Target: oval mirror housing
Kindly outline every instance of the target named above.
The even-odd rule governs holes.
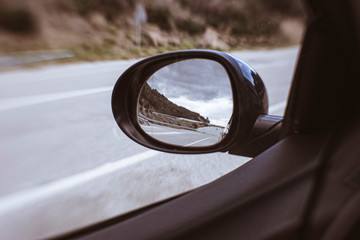
[[[266,89],[259,75],[246,63],[225,53],[211,50],[184,50],[161,54],[142,60],[129,68],[119,78],[114,88],[112,98],[112,109],[116,122],[126,135],[135,141],[147,147],[158,150],[175,153],[204,153],[220,151],[227,151],[240,142],[245,141],[257,118],[262,114],[267,114],[268,102]]]

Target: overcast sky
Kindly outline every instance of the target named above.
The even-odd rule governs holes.
[[[199,113],[205,117],[209,117],[212,124],[218,124],[225,126],[230,118],[233,110],[232,92],[228,75],[222,65],[212,60],[200,59],[192,59],[178,62],[167,66],[161,69],[149,78],[148,82],[151,87],[156,89],[174,103],[178,105]]]

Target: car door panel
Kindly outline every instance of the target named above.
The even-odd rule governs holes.
[[[120,238],[129,239],[159,239],[201,237],[215,239],[221,235],[228,233],[228,238],[240,236],[245,239],[260,239],[264,237],[288,237],[293,234],[297,234],[301,225],[302,214],[313,183],[313,174],[318,166],[318,159],[321,147],[325,141],[326,136],[310,136],[294,135],[284,139],[271,148],[241,167],[213,182],[171,201],[163,204],[133,218],[124,221],[98,232],[84,236],[84,239],[116,239]]]

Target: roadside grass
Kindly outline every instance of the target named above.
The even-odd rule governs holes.
[[[180,45],[170,45],[157,47],[144,45],[140,49],[134,45],[132,45],[126,48],[120,47],[117,38],[111,37],[105,37],[102,44],[90,43],[84,43],[79,45],[69,46],[66,50],[70,51],[75,56],[66,58],[62,58],[44,61],[39,61],[0,69],[0,71],[3,71],[20,68],[34,68],[49,65],[74,63],[79,62],[104,61],[113,60],[126,60],[143,58],[166,52],[179,50],[192,49],[208,49],[220,51],[231,51],[248,50],[271,49],[289,47],[295,45],[284,38],[268,38],[264,40],[254,39],[249,39],[241,44],[229,46],[231,47],[227,50],[218,47],[214,47],[209,45],[201,46],[197,43],[195,38],[189,37],[183,40]],[[44,51],[48,50],[50,51],[55,49],[44,49]]]
[[[139,48],[135,46],[130,47],[126,49],[117,47],[117,42],[110,38],[104,39],[104,44],[83,44],[79,46],[73,46],[68,49],[74,53],[74,58],[60,60],[63,61],[87,61],[110,60],[124,60],[148,57],[157,54],[171,51],[202,48],[220,51],[226,51],[219,47],[214,47],[210,45],[203,47],[198,45],[194,39],[186,39],[178,46],[174,46],[172,45],[156,47],[152,46],[144,46]],[[246,43],[233,46],[226,50],[227,51],[246,50],[269,49],[279,48],[292,46],[295,44],[283,39],[277,39],[271,40],[266,41],[262,41],[251,43]]]

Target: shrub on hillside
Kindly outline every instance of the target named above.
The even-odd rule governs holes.
[[[4,6],[0,6],[0,28],[5,30],[6,31],[18,34],[27,34],[35,32],[37,29],[37,25],[35,17],[34,17],[30,11],[23,9],[14,9],[8,8]]]
[[[190,18],[186,19],[177,19],[175,22],[177,29],[188,33],[192,35],[200,34],[205,32],[206,28],[206,26],[205,24],[198,21],[196,21]]]
[[[278,33],[279,28],[279,24],[277,16],[291,17],[303,15],[303,10],[301,7],[300,1],[276,0],[271,1],[265,0],[254,0],[232,1],[208,0],[199,0],[195,1],[191,0],[178,0],[182,6],[188,9],[194,14],[200,15],[205,18],[207,23],[217,29],[228,28],[233,35],[263,35],[267,36]]]
[[[167,31],[171,31],[172,29],[170,22],[172,17],[172,15],[168,7],[164,5],[163,6],[159,5],[160,6],[151,5],[147,5],[146,8],[146,10],[148,18],[148,22],[158,25],[161,29]]]
[[[94,12],[99,12],[103,14],[109,21],[113,20],[120,14],[126,12],[131,9],[133,9],[135,4],[135,0],[76,0],[70,1],[58,0],[57,4],[59,8],[66,11],[75,12],[83,16],[86,16]]]

